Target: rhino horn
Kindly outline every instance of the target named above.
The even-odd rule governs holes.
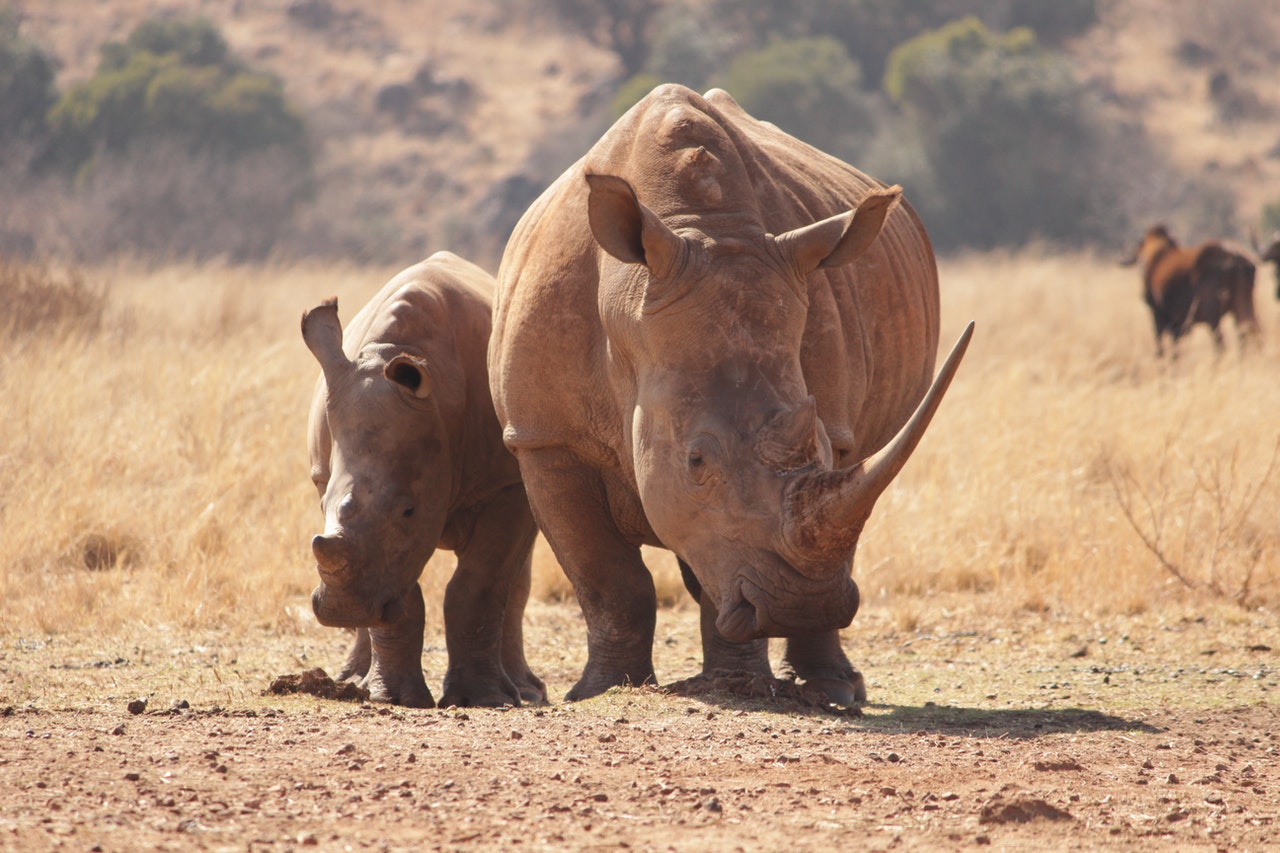
[[[971,338],[974,325],[971,321],[961,335],[928,391],[909,420],[882,450],[853,467],[834,471],[810,471],[796,477],[788,486],[783,522],[784,543],[801,565],[816,566],[842,562],[852,554],[863,526],[878,498],[902,468],[924,434],[959,366]]]
[[[825,456],[829,462],[829,445],[824,446],[818,426],[816,399],[811,394],[806,400],[794,407],[777,412],[762,428],[756,440],[756,451],[761,460],[782,469],[797,468]]]
[[[337,580],[347,573],[351,564],[351,556],[348,544],[341,536],[328,534],[322,534],[312,537],[312,550],[317,562],[317,568],[322,578],[330,580]]]
[[[328,384],[332,387],[337,376],[352,365],[342,348],[342,328],[338,316],[338,304],[336,298],[331,298],[304,313],[301,320],[302,335],[307,346],[319,362]]]

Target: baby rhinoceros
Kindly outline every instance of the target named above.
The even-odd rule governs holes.
[[[357,636],[339,678],[360,681],[374,700],[424,708],[435,704],[421,669],[425,610],[418,579],[436,547],[454,551],[458,562],[443,599],[448,663],[440,705],[493,706],[546,701],[545,687],[524,661],[521,621],[529,593],[531,549],[537,532],[514,457],[504,448],[488,385],[485,356],[491,323],[493,279],[478,267],[450,253],[440,252],[398,274],[342,330],[335,300],[329,300],[302,315],[302,337],[322,367],[310,413],[309,442],[313,481],[320,493],[326,527],[311,542],[321,582],[312,595],[312,607],[320,624],[357,629]]]

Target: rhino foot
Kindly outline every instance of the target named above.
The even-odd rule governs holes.
[[[786,654],[784,659],[786,666],[797,679],[807,686],[822,692],[831,703],[847,707],[866,701],[867,694],[863,675],[852,666],[842,648],[838,631],[828,631],[822,633],[788,638]]]
[[[534,684],[522,684],[518,685],[518,691],[522,703],[535,705],[548,704],[548,698],[546,689],[541,680],[534,678]]]
[[[529,670],[522,673],[512,675],[511,679],[515,686],[522,703],[536,705],[549,703],[546,688],[543,682]]]
[[[419,669],[416,674],[416,679],[413,675],[397,676],[390,676],[377,668],[375,662],[375,667],[363,681],[361,685],[370,691],[370,701],[416,708],[433,708],[436,704]]]
[[[626,673],[608,673],[592,674],[589,666],[582,677],[566,695],[565,701],[578,701],[588,699],[601,694],[614,687],[657,686],[657,679],[651,667],[637,676],[632,676]]]
[[[439,707],[490,707],[519,706],[523,698],[513,682],[504,675],[499,678],[490,677],[484,678],[458,676],[449,672],[445,677],[444,691]]]
[[[805,686],[822,692],[830,703],[845,707],[849,707],[866,702],[867,696],[864,678],[860,672],[853,670],[851,677],[823,678],[812,678],[804,681]]]

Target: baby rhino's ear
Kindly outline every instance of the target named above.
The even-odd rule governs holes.
[[[347,370],[351,365],[342,348],[342,329],[338,316],[337,298],[331,298],[304,313],[301,320],[301,332],[307,347],[319,361],[327,381],[332,374]]]
[[[420,399],[429,397],[432,387],[432,379],[428,364],[425,359],[408,353],[400,353],[393,357],[384,368],[384,376],[390,381],[398,385],[406,393]]]

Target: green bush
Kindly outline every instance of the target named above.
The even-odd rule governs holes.
[[[619,117],[625,113],[633,106],[645,97],[652,89],[665,82],[672,82],[655,74],[647,72],[641,72],[626,80],[615,94],[611,104],[611,111],[615,117]]]
[[[67,91],[49,112],[53,161],[70,173],[84,169],[99,152],[117,155],[160,141],[178,141],[194,152],[234,158],[276,147],[291,154],[301,164],[308,160],[305,124],[285,99],[282,85],[276,77],[244,68],[211,24],[203,21],[148,21],[136,28],[125,41],[104,44],[97,74]]]
[[[1037,238],[1077,243],[1099,236],[1107,217],[1098,207],[1105,204],[1106,124],[1063,56],[1040,47],[1032,31],[1023,27],[1003,34],[993,33],[972,16],[902,43],[890,56],[883,81],[886,94],[901,110],[912,134],[919,138],[930,173],[926,183],[933,189],[921,203],[940,244],[980,248],[1021,243]]]
[[[870,113],[862,95],[859,69],[839,42],[827,36],[775,41],[762,49],[739,54],[722,73],[712,77],[711,85],[728,90],[747,111],[818,147],[838,155],[850,147],[850,141],[869,132]]]
[[[1276,202],[1264,206],[1261,216],[1261,228],[1264,236],[1280,234],[1280,202]]]
[[[54,86],[55,72],[53,61],[36,46],[20,36],[16,16],[0,8],[0,143],[18,140],[34,140],[43,135],[45,128],[45,115],[56,97]]]
[[[126,64],[129,57],[140,52],[158,56],[175,55],[184,66],[216,66],[234,70],[240,65],[232,56],[226,41],[212,23],[203,19],[148,19],[134,29],[122,44],[109,42],[103,49],[102,62],[108,67],[115,63]]]

